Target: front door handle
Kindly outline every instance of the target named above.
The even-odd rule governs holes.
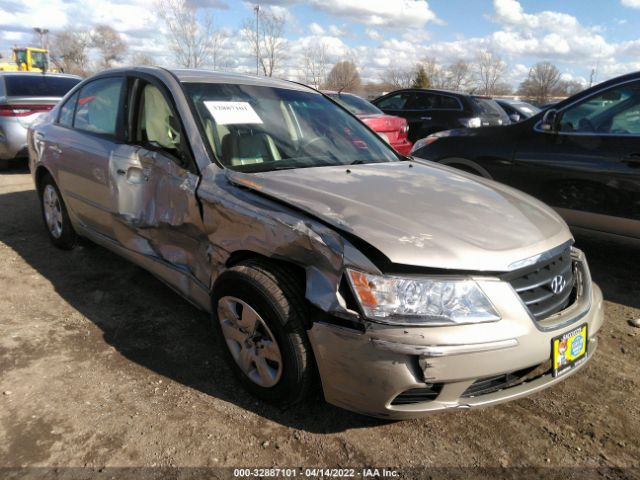
[[[58,154],[60,154],[63,152],[57,144],[51,144],[50,146],[49,144],[49,149],[54,152]]]

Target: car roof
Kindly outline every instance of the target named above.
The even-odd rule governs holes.
[[[395,93],[402,92],[411,92],[413,91],[418,92],[437,93],[467,97],[474,96],[466,92],[448,90],[444,89],[420,88],[407,88],[403,89],[399,89],[389,93],[388,95]]]
[[[295,82],[269,77],[246,74],[242,74],[223,72],[201,69],[186,69],[145,66],[137,66],[139,67],[118,68],[107,70],[100,72],[97,76],[113,74],[114,73],[147,73],[155,76],[159,76],[163,73],[170,72],[180,83],[206,83],[237,84],[261,86],[275,88],[282,88],[317,93],[317,91],[304,85]]]
[[[498,98],[494,98],[498,103],[515,104],[528,104],[528,102],[524,100],[508,99]]]

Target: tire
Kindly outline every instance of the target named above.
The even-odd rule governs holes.
[[[60,192],[53,179],[48,173],[42,179],[39,195],[43,221],[47,232],[51,242],[57,247],[64,250],[70,250],[74,248],[78,241],[78,237],[70,221],[68,213]]]
[[[313,355],[304,326],[304,322],[307,306],[300,283],[288,269],[269,261],[254,259],[238,264],[222,274],[216,283],[212,297],[213,303],[212,319],[216,337],[230,367],[238,379],[249,392],[261,400],[280,406],[286,406],[299,402],[309,394],[315,385],[316,369]]]
[[[0,171],[5,171],[9,169],[9,160],[4,159],[0,159]]]

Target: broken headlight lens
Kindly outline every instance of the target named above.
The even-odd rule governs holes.
[[[450,325],[489,322],[500,320],[499,315],[490,301],[475,281],[467,279],[416,278],[395,276],[380,276],[347,269],[347,275],[356,297],[361,306],[366,317],[386,323],[404,325]]]

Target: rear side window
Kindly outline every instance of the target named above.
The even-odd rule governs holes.
[[[406,109],[413,110],[427,110],[437,108],[438,96],[433,94],[427,93],[415,93],[411,99],[407,102]]]
[[[405,109],[408,100],[412,94],[409,92],[402,92],[404,93],[393,94],[374,103],[379,108],[383,110],[400,110]]]
[[[60,110],[60,114],[58,124],[68,127],[71,127],[73,123],[73,116],[75,108],[79,93],[75,93],[72,97],[67,100]]]
[[[81,81],[78,79],[38,74],[27,74],[23,75],[8,75],[4,77],[7,96],[24,96],[47,97],[62,97],[76,85]]]
[[[79,95],[73,126],[78,129],[101,134],[115,135],[121,94],[123,83],[122,78],[106,78],[93,81],[82,88]]]
[[[437,108],[447,110],[462,110],[461,104],[457,98],[451,96],[439,95],[439,104]]]

